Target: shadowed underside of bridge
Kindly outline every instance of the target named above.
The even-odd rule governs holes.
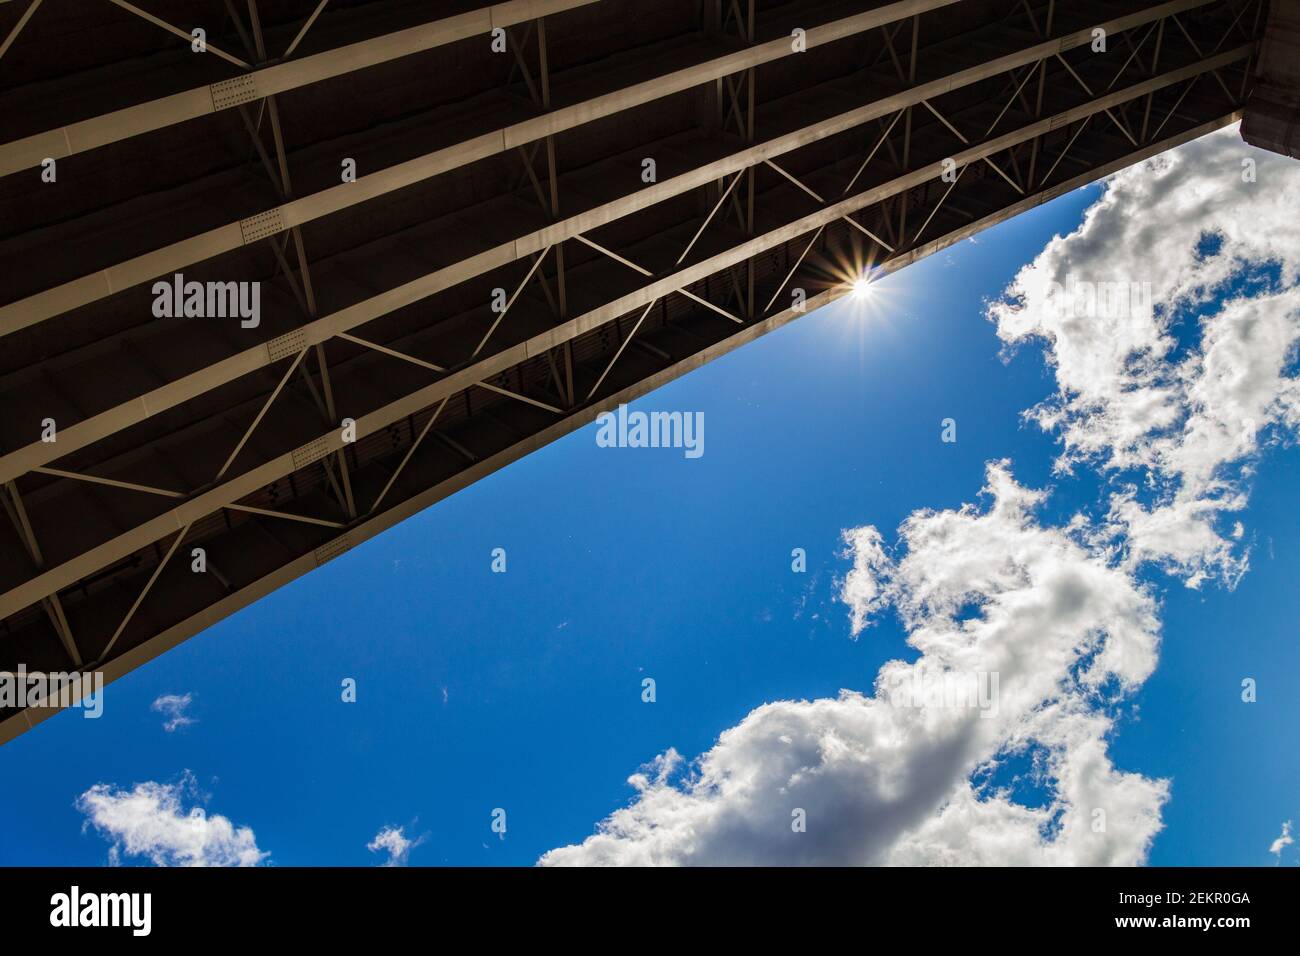
[[[0,7],[0,312],[0,670],[102,671],[110,681],[249,603],[503,465],[769,330],[841,295],[858,274],[896,269],[1028,208],[1241,117],[1269,10],[1263,0],[794,0],[511,0],[501,3],[413,0],[15,0]],[[233,317],[155,317],[154,281],[260,282],[258,325]],[[13,738],[53,710],[0,710],[0,741]],[[204,28],[207,52],[192,51],[193,28]]]

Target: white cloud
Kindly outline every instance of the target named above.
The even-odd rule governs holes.
[[[258,849],[253,829],[246,827],[237,827],[225,816],[207,814],[201,806],[184,809],[185,798],[198,798],[194,777],[187,772],[178,784],[137,783],[130,791],[99,783],[82,794],[76,802],[76,808],[86,816],[86,826],[91,826],[110,842],[110,862],[116,865],[123,854],[148,858],[155,866],[256,866],[270,855]]]
[[[1026,417],[1060,436],[1059,473],[1090,466],[1117,480],[1102,515],[1077,514],[1062,527],[1042,526],[1033,515],[1044,494],[1016,484],[1007,462],[989,466],[987,510],[917,511],[901,526],[896,559],[872,526],[844,532],[854,563],[841,588],[856,635],[886,606],[898,610],[918,659],[885,664],[870,695],[845,690],[835,699],[775,702],[758,707],[690,765],[671,749],[629,780],[637,794],[629,806],[613,812],[586,841],[544,854],[542,864],[1021,864],[1133,864],[1145,861],[1169,793],[1168,782],[1116,769],[1106,748],[1119,703],[1145,680],[1156,665],[1159,627],[1154,598],[1135,576],[1140,567],[1154,563],[1196,587],[1209,580],[1233,586],[1249,565],[1242,511],[1262,442],[1288,438],[1300,425],[1300,385],[1292,369],[1300,333],[1300,166],[1245,146],[1230,129],[1115,175],[1074,234],[1055,238],[988,310],[1005,344],[1043,343],[1058,392]],[[999,675],[995,713],[929,698],[907,707],[908,679],[920,673],[966,678],[983,672]],[[1136,294],[1099,309],[1073,281]],[[1250,288],[1242,280],[1268,262],[1279,280]],[[1005,777],[1025,761],[1034,790],[1028,794]],[[1241,180],[1243,157],[1257,163],[1257,182]],[[1062,289],[1081,291],[1079,314]],[[807,832],[791,828],[802,809]],[[1274,851],[1291,841],[1288,825]]]
[[[854,558],[854,565],[846,577],[841,587],[841,598],[850,607],[852,632],[855,637],[863,630],[872,616],[888,604],[888,598],[882,589],[881,572],[889,567],[889,559],[885,552],[882,537],[874,526],[864,526],[844,532],[845,542],[848,548],[844,556]]]
[[[1246,507],[1245,485],[1262,440],[1271,434],[1289,438],[1300,425],[1300,384],[1293,367],[1300,331],[1300,223],[1300,169],[1293,161],[1245,146],[1234,129],[1206,137],[1113,176],[1077,231],[1055,239],[1020,272],[1003,299],[990,305],[989,314],[1006,344],[1043,341],[1057,380],[1058,394],[1026,414],[1045,429],[1057,431],[1063,445],[1057,468],[1065,472],[1082,462],[1133,476],[1114,491],[1106,534],[1132,567],[1155,561],[1195,588],[1211,578],[1232,587],[1248,567],[1248,554],[1237,544],[1245,529],[1225,519]],[[1149,301],[1130,295],[1129,309],[1091,305],[1086,293],[1110,283],[1149,288]],[[1267,265],[1276,270],[1278,282],[1261,287],[1242,283]],[[1257,163],[1257,181],[1242,181],[1242,159]],[[1195,330],[1178,329],[1188,313],[1200,313]]]
[[[189,716],[186,712],[192,702],[192,693],[181,695],[170,694],[161,696],[154,700],[151,706],[152,711],[163,714],[165,718],[163,728],[168,733],[174,733],[177,729],[196,723],[195,719]]]
[[[1284,848],[1294,844],[1294,839],[1292,835],[1292,820],[1283,821],[1281,833],[1271,844],[1268,853],[1277,856],[1280,863],[1280,857]]]
[[[389,856],[382,866],[404,866],[408,863],[410,852],[424,842],[425,836],[412,840],[405,836],[404,827],[383,826],[366,848],[372,852],[386,852]]]
[[[873,696],[845,690],[835,699],[776,702],[757,708],[688,769],[673,750],[630,780],[638,795],[629,807],[614,812],[585,843],[546,853],[543,864],[835,864],[1012,863],[1129,864],[1141,862],[1160,824],[1159,811],[1168,794],[1165,782],[1117,771],[1106,753],[1112,723],[1102,701],[1142,683],[1154,667],[1159,632],[1153,599],[1128,576],[1061,529],[1045,528],[1032,515],[1043,495],[1017,485],[1004,462],[988,469],[989,508],[915,513],[901,527],[902,558],[892,562],[873,528],[845,533],[856,562],[842,589],[858,630],[887,602],[902,614],[918,661],[893,660],[880,669]],[[1016,755],[1038,752],[1049,796],[1042,807],[1019,804],[1005,787],[972,784],[972,776]],[[991,711],[912,693],[921,676],[949,678],[996,673],[996,708]],[[792,830],[792,813],[804,810],[806,833]],[[1105,811],[1105,829],[1093,830],[1094,810]]]

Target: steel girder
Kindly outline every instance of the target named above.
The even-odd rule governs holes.
[[[328,141],[297,151],[287,144],[275,97],[264,95],[273,150],[249,111],[244,122],[276,205],[271,226],[247,242],[248,215],[94,273],[126,284],[62,298],[76,278],[6,305],[1,342],[29,336],[0,377],[7,426],[0,466],[14,545],[0,566],[0,667],[101,669],[110,681],[237,609],[467,484],[636,396],[800,315],[787,297],[799,287],[812,309],[837,297],[862,268],[893,270],[1018,212],[1238,117],[1257,43],[1253,0],[1091,3],[891,3],[852,13],[845,4],[681,3],[682,36],[649,44],[655,55],[628,72],[619,63],[637,56],[637,37],[595,69],[572,46],[557,60],[555,37],[637,8],[608,1],[504,27],[513,57],[506,84],[534,115],[359,176],[357,182],[294,194],[292,171],[331,151]],[[201,329],[173,320],[141,320],[150,278],[177,272],[264,281],[271,306],[260,330]],[[403,220],[402,204],[469,181],[487,181],[470,205]],[[184,200],[184,188],[84,213],[87,221],[123,223],[137,205]],[[8,239],[19,250],[67,233],[62,223]],[[21,732],[48,710],[6,715],[0,740]],[[819,48],[816,61],[801,60],[789,41],[793,23]],[[638,176],[643,158],[655,158],[660,175],[647,185]],[[41,420],[59,421],[57,442],[39,441]],[[192,573],[188,554],[203,547],[209,571]],[[244,55],[263,64],[266,46],[251,36]],[[488,310],[493,288],[507,293],[504,314]],[[1094,29],[1106,30],[1107,52],[1093,51]],[[120,250],[111,242],[93,252],[109,263]],[[454,46],[487,42],[477,35],[445,41]]]

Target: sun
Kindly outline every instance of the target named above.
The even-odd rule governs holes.
[[[853,281],[851,287],[851,294],[853,298],[860,301],[868,298],[873,292],[873,284],[867,276],[863,275]]]

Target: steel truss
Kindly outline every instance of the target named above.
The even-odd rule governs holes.
[[[110,681],[234,611],[471,482],[677,376],[838,297],[863,271],[890,272],[1041,202],[1236,119],[1258,44],[1258,0],[1139,0],[1082,5],[974,0],[904,0],[854,12],[835,2],[804,26],[788,4],[709,0],[695,4],[689,39],[643,68],[591,78],[569,38],[635,2],[509,2],[379,39],[295,59],[332,15],[327,0],[278,30],[285,52],[272,58],[257,0],[226,4],[236,45],[218,59],[254,79],[255,95],[225,108],[244,169],[277,204],[127,257],[105,243],[95,271],[62,279],[0,305],[0,337],[43,357],[0,370],[0,396],[13,427],[0,453],[0,482],[16,548],[0,569],[0,667],[100,669]],[[483,42],[495,23],[505,31],[508,56],[490,63],[510,121],[323,189],[294,190],[321,144],[292,145],[286,97],[342,72],[345,52],[364,71],[420,50]],[[147,301],[150,280],[179,272],[263,280],[271,306],[261,328],[194,340],[194,355],[178,361],[157,344],[187,341],[177,325],[123,318]],[[203,114],[181,103],[146,123],[143,105],[60,126],[64,157],[92,156],[112,129],[119,149]],[[474,208],[368,227],[377,209],[396,216],[414,193],[471,178],[499,178],[499,190]],[[23,175],[52,141],[43,133],[0,146],[0,170]],[[0,740],[17,735],[49,712],[6,714]],[[170,33],[190,34],[128,3],[110,1]],[[805,62],[790,43],[793,22],[819,57]],[[111,375],[124,381],[101,392],[77,384]],[[57,442],[40,440],[43,418],[59,421]],[[188,554],[205,549],[207,573],[192,573]],[[110,330],[89,342],[76,336],[86,322]],[[637,176],[646,155],[661,171],[650,183]],[[18,42],[37,0],[3,42]],[[1094,29],[1106,30],[1107,52],[1093,52]],[[501,289],[505,308],[486,305]]]

